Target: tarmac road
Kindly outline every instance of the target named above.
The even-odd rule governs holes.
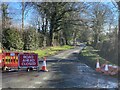
[[[2,88],[118,88],[118,80],[115,78],[108,76],[103,75],[98,73],[94,70],[86,65],[87,64],[80,63],[80,60],[77,59],[79,51],[84,47],[77,47],[74,49],[70,49],[72,50],[65,51],[57,55],[53,56],[47,58],[47,67],[49,71],[47,72],[42,72],[32,71],[28,72],[24,71],[14,72],[10,72],[2,73]],[[41,59],[40,61],[40,67],[42,64]]]

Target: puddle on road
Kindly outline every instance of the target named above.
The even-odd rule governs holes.
[[[107,79],[102,80],[104,79],[98,79],[98,87],[109,88],[118,88],[118,82],[116,81],[117,82],[110,81],[105,80]]]
[[[95,71],[86,65],[77,65],[77,68],[78,72],[82,72],[89,73],[87,72],[91,73],[94,73]]]
[[[66,87],[70,88],[74,87],[79,88],[97,88],[95,87],[102,88],[118,88],[117,80],[112,78],[111,80],[110,78],[110,76],[108,81],[107,83],[105,78],[108,78],[109,77],[104,76],[105,75],[100,75],[97,73],[96,72],[96,71],[84,64],[74,62],[74,63],[65,62],[63,63],[58,63],[53,67],[54,69],[54,73],[56,78],[51,78],[51,80],[49,80],[50,84],[49,86],[51,87],[55,87],[59,88],[57,87],[64,88],[68,88]],[[60,77],[59,79],[57,78]],[[57,68],[58,67],[60,68]]]
[[[114,79],[111,77],[111,80],[109,76],[107,77],[103,75],[96,74],[95,70],[94,70],[86,65],[77,65],[78,70],[81,75],[83,75],[83,78],[87,78],[82,81],[85,81],[86,79],[86,86],[89,87],[93,87],[97,86],[98,88],[118,88],[118,84],[117,79],[112,80]],[[97,82],[97,85],[96,84]]]

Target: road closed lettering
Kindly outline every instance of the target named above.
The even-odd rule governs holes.
[[[38,55],[36,54],[20,54],[19,57],[19,66],[22,66],[20,67],[25,66],[23,67],[28,66],[37,66],[38,64]]]

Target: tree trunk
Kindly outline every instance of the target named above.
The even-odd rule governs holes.
[[[95,31],[96,29],[94,36],[94,47],[98,47],[97,46],[99,39],[99,32],[97,32],[101,30],[96,28],[98,27],[94,28]]]
[[[57,46],[57,44],[56,33],[54,31],[52,39],[52,44],[53,46]]]
[[[120,23],[119,23],[119,27],[118,34],[118,59],[119,57],[120,55]],[[120,12],[120,2],[116,3],[118,4],[119,14]],[[118,60],[118,64],[120,67],[120,59],[119,59]],[[119,22],[120,22],[120,13],[119,15],[118,22]]]
[[[5,26],[5,16],[2,14],[2,30],[4,30]],[[1,12],[3,13],[5,12]]]
[[[43,40],[44,38],[43,43],[43,47],[45,48],[47,45],[47,38],[44,34],[44,36]]]
[[[73,35],[73,45],[76,46],[76,32],[74,30]]]
[[[42,18],[42,26],[43,38],[43,47],[45,48],[47,45],[47,33],[48,21],[46,17],[44,15]]]
[[[50,29],[50,33],[49,37],[50,41],[49,45],[52,46],[53,46],[53,41],[52,43],[53,39],[52,41],[53,37],[53,29],[51,25]]]
[[[68,45],[68,41],[66,33],[65,36],[65,45]]]
[[[24,31],[24,2],[22,2],[22,31]]]
[[[68,45],[68,41],[69,40],[65,39],[66,45]]]
[[[2,30],[6,28],[7,28],[7,21],[8,19],[6,18],[9,18],[8,15],[9,14],[7,10],[8,10],[8,5],[4,3],[1,5],[2,17]]]
[[[98,41],[98,34],[95,34],[94,39],[94,45],[96,48]]]
[[[54,22],[54,18],[53,16],[50,22],[50,33],[49,31],[50,37],[49,36],[50,39],[50,46],[54,46],[54,24],[53,20]]]

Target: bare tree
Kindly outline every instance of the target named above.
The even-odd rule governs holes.
[[[91,16],[92,23],[91,21],[93,32],[94,30],[94,46],[97,46],[97,44],[99,41],[100,33],[103,31],[105,23],[107,23],[107,19],[108,21],[110,19],[109,15],[112,15],[111,10],[105,5],[101,3],[96,3],[94,4],[93,2],[93,6],[91,12],[92,13]]]
[[[120,39],[119,41],[120,37],[120,23],[119,23],[119,27],[118,34],[118,56],[120,56]],[[119,14],[119,18],[118,23],[119,21],[120,22],[120,0],[118,3],[117,1],[118,8],[119,12],[118,10]],[[120,66],[120,63],[117,64]],[[119,60],[120,62],[120,59]]]
[[[2,16],[2,29],[9,28],[11,23],[10,19],[11,21],[11,18],[7,15],[9,14],[8,11],[8,4],[4,3],[3,2],[1,6]]]
[[[24,0],[21,2],[22,10],[22,31],[24,31],[24,20],[28,12],[29,11],[25,11],[29,8],[26,7],[29,6],[29,3],[24,1]]]

